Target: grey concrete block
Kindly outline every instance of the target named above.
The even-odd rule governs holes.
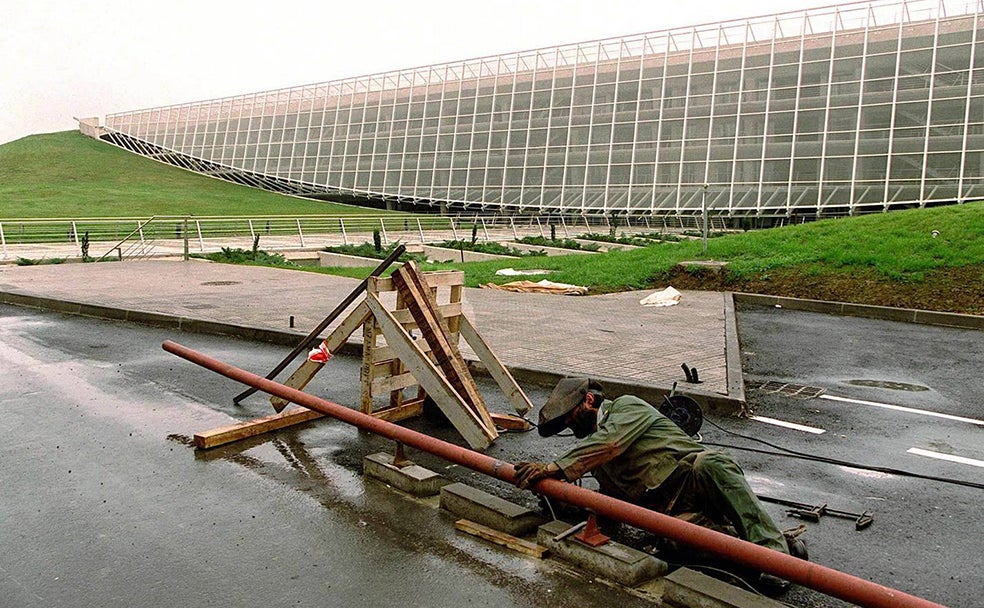
[[[451,481],[432,471],[414,464],[398,467],[393,465],[393,455],[386,453],[376,453],[365,457],[363,461],[363,470],[365,475],[372,477],[414,496],[421,497],[431,496],[439,493],[442,487]]]
[[[441,488],[440,506],[458,516],[506,533],[515,536],[523,536],[532,532],[544,521],[543,517],[526,508],[462,483],[454,483]]]
[[[554,537],[570,528],[571,524],[556,520],[539,526],[537,540],[539,544],[548,548],[554,556],[576,565],[585,570],[614,582],[633,587],[645,581],[664,574],[667,570],[667,564],[651,555],[612,541],[597,547],[592,547],[570,536],[555,542]]]
[[[687,568],[681,568],[664,577],[662,605],[692,608],[781,608],[784,604],[744,589],[737,587]]]

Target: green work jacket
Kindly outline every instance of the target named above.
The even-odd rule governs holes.
[[[705,451],[704,447],[692,440],[676,424],[645,401],[635,396],[625,395],[612,400],[604,400],[598,410],[598,429],[554,462],[570,482],[589,472],[601,467],[608,478],[628,497],[637,501],[647,490],[655,489],[671,475],[680,459],[690,454]]]

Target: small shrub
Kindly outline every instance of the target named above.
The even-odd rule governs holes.
[[[67,258],[45,258],[37,259],[18,257],[16,263],[19,266],[45,265],[56,264],[60,264],[65,262]]]
[[[374,249],[377,254],[382,251],[381,235],[379,229],[373,229],[373,243]]]
[[[297,265],[278,254],[274,254],[258,249],[258,239],[255,239],[253,250],[245,250],[241,248],[233,248],[223,247],[220,251],[203,255],[199,254],[193,257],[203,258],[216,262],[238,264],[254,264],[276,266],[285,266],[292,267]]]
[[[90,262],[91,260],[89,255],[90,245],[90,241],[89,232],[86,230],[81,238],[80,244],[82,259],[83,262]]]
[[[476,243],[474,242],[469,243],[459,240],[443,241],[435,246],[439,247],[499,255],[504,255],[518,257],[534,257],[545,256],[546,252],[542,250],[525,252],[515,248],[505,246],[501,244],[493,242]]]
[[[598,251],[601,247],[596,244],[583,244],[573,239],[547,239],[543,237],[535,236],[518,238],[516,242],[537,246],[555,247],[560,248],[573,250]]]
[[[364,243],[357,245],[349,245],[327,246],[321,249],[323,251],[382,260],[389,256],[400,243],[396,242],[383,247],[380,245],[378,250],[375,243]],[[426,261],[426,256],[404,252],[397,260],[401,262],[414,261],[422,262]]]

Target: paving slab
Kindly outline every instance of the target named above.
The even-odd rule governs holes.
[[[463,483],[454,483],[441,487],[440,506],[458,516],[514,536],[524,536],[532,532],[544,521],[543,517],[526,508]]]
[[[655,402],[678,381],[678,391],[691,395],[708,408],[738,411],[744,401],[730,293],[686,291],[677,306],[652,308],[639,305],[649,290],[590,296],[565,296],[465,288],[462,309],[501,360],[519,380],[549,386],[561,377],[572,375],[591,376],[606,384],[611,395],[631,392]],[[247,339],[301,339],[358,284],[358,280],[310,272],[213,263],[201,260],[148,259],[124,262],[22,266],[0,265],[0,298],[2,302],[119,319],[173,324],[186,329],[239,335]],[[686,385],[681,363],[698,368],[702,384]],[[473,362],[478,358],[462,343],[462,354]]]

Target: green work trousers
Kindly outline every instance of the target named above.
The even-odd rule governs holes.
[[[689,454],[680,460],[675,470],[659,487],[645,493],[640,500],[631,501],[656,511],[675,516],[685,513],[700,513],[718,525],[731,525],[737,532],[739,537],[750,542],[788,554],[788,548],[784,536],[764,509],[747,482],[739,465],[727,455],[716,451],[705,451]],[[603,465],[593,472],[603,492],[625,500],[607,480]]]

